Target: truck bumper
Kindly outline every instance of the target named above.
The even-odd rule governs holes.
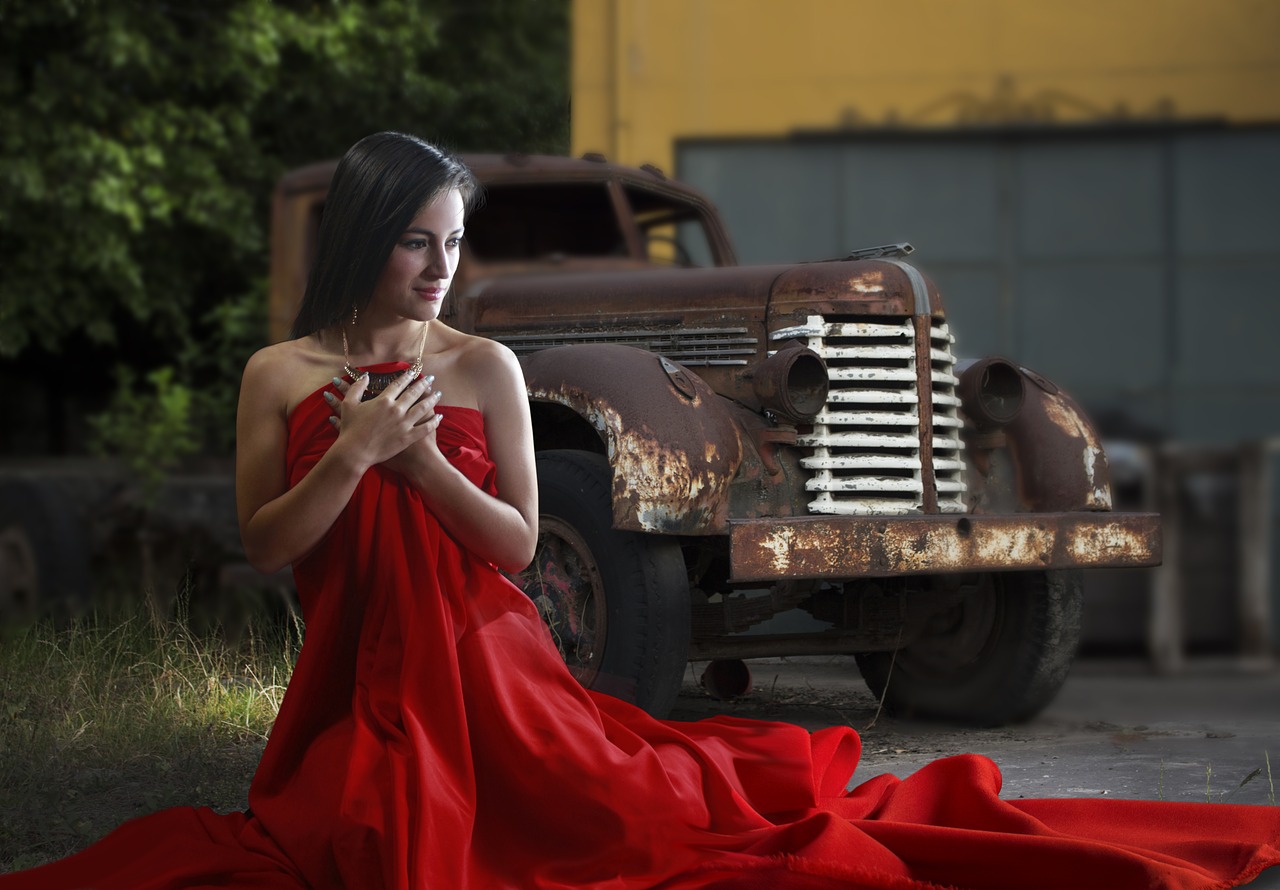
[[[998,515],[939,515],[896,517],[815,516],[785,519],[755,519],[730,522],[731,574],[733,582],[783,578],[840,578],[929,574],[976,571],[1154,566],[1160,564],[1162,543],[1160,517],[1153,513],[1076,512]]]

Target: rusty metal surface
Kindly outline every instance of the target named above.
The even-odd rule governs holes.
[[[474,262],[464,285],[455,287],[453,310],[458,328],[500,339],[506,334],[543,332],[570,335],[584,331],[621,336],[629,331],[678,330],[684,327],[746,327],[752,335],[804,322],[816,313],[839,318],[878,316],[911,317],[917,300],[911,280],[901,265],[874,260],[787,265],[699,268],[644,267],[627,258],[607,260],[549,256],[545,261],[486,268]],[[764,359],[766,344],[761,343],[756,359]]]
[[[551,258],[536,273],[526,263],[523,274],[482,277],[454,292],[458,326],[484,336],[518,332],[623,329],[643,330],[708,325],[750,326],[756,336],[762,329],[770,285],[779,270],[775,267],[738,267],[705,269],[637,268],[632,261],[616,261],[613,268],[602,268],[599,262],[583,264],[576,260]]]
[[[1036,373],[1022,368],[1026,382],[1023,406],[1017,418],[1004,429],[1017,476],[1019,509],[1043,511],[1107,510],[1112,508],[1110,472],[1101,440],[1083,411],[1068,394]]]
[[[531,400],[563,404],[587,420],[605,442],[613,474],[613,516],[615,528],[653,533],[699,535],[724,532],[727,521],[727,493],[744,455],[739,429],[710,387],[689,370],[653,354],[627,346],[581,345],[543,350],[521,359]]]
[[[858,316],[911,316],[917,314],[917,303],[927,296],[930,314],[937,318],[944,317],[942,302],[935,285],[926,277],[917,273],[919,280],[915,282],[904,264],[886,260],[853,260],[802,264],[778,268],[771,298],[769,328],[774,329],[804,322],[808,316],[817,314],[834,317],[845,317],[855,312]],[[916,293],[923,283],[924,294]]]
[[[1161,526],[1156,513],[1079,513],[888,517],[804,517],[787,520],[760,519],[730,522],[731,578],[740,581],[780,578],[846,578],[858,576],[885,576],[967,571],[1139,566],[1157,565],[1161,559]]]

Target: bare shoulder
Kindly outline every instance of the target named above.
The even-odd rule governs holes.
[[[467,340],[464,353],[468,361],[485,364],[497,363],[505,366],[519,368],[518,361],[513,351],[505,345],[496,341],[483,337],[466,334]]]
[[[242,399],[248,395],[261,396],[282,389],[283,379],[290,365],[293,351],[292,341],[285,341],[261,348],[252,354],[246,363],[242,378]]]
[[[445,396],[446,403],[473,407],[483,411],[486,405],[498,400],[505,402],[514,395],[524,399],[524,381],[519,362],[512,350],[494,340],[449,329],[448,334],[442,337],[449,360],[442,366],[439,385]]]
[[[514,398],[522,402],[527,398],[521,366],[513,351],[505,345],[486,338],[470,336],[463,362],[472,379],[482,381],[478,391],[477,406],[483,413],[490,405],[506,410]]]
[[[297,350],[293,341],[283,341],[260,348],[252,354],[246,364],[244,373],[246,378],[254,378],[269,375],[280,370],[289,363],[292,355]]]
[[[319,357],[315,344],[308,337],[295,340],[285,340],[259,349],[251,356],[246,364],[242,380],[241,399],[243,405],[248,400],[257,405],[286,414],[304,398],[322,386],[332,375],[332,370]]]
[[[498,359],[504,361],[515,360],[514,354],[509,348],[495,340],[482,336],[470,334],[447,327],[442,330],[448,332],[441,335],[441,339],[445,341],[445,349],[455,352],[458,357],[471,361],[478,361]]]

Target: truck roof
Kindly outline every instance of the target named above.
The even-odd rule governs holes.
[[[658,168],[652,165],[635,167],[609,162],[603,155],[591,153],[578,157],[514,153],[460,153],[460,157],[483,185],[560,182],[601,182],[613,180],[662,192],[678,194],[687,200],[710,206],[710,202],[701,192],[689,185],[670,179]],[[289,172],[279,180],[278,189],[287,194],[327,188],[338,162],[332,159],[301,167]]]

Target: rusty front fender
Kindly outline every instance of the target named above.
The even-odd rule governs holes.
[[[1005,430],[1016,473],[1020,509],[1037,512],[1104,511],[1112,509],[1109,467],[1100,439],[1082,410],[1067,393],[1036,373],[1022,367],[1021,372],[1025,382],[1025,396],[1021,412]]]
[[[613,520],[615,528],[652,533],[694,535],[722,533],[727,529],[727,494],[744,456],[741,436],[720,396],[687,368],[644,350],[620,345],[600,344],[552,347],[521,358],[530,400],[564,405],[586,420],[605,443],[613,475]]]

